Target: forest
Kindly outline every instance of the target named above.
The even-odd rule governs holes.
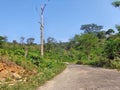
[[[70,38],[68,42],[59,42],[53,37],[49,37],[44,43],[44,56],[40,56],[40,45],[35,43],[34,42],[35,39],[31,37],[26,40],[26,43],[25,41],[25,37],[21,37],[19,43],[15,40],[12,41],[14,42],[8,42],[8,40],[7,36],[0,36],[0,72],[1,74],[5,66],[10,67],[11,67],[12,64],[17,66],[13,68],[19,67],[18,66],[22,68],[22,72],[12,71],[4,75],[11,74],[9,77],[4,77],[0,76],[0,90],[35,90],[36,88],[52,78],[56,75],[63,71],[68,63],[74,63],[84,65],[91,65],[91,66],[107,68],[116,69],[120,70],[120,25],[115,25],[116,30],[111,28],[107,30],[104,30],[104,26],[95,24],[96,23],[88,23],[90,24],[85,24],[80,26],[80,30],[84,32],[83,33],[74,35],[74,37]],[[116,7],[120,7],[120,2],[118,1],[119,2],[115,2],[111,3]],[[14,74],[15,73],[18,75],[14,76]]]

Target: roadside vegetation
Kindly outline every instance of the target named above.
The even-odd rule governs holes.
[[[7,37],[0,36],[0,90],[35,90],[38,86],[42,85],[46,81],[52,78],[56,75],[58,74],[64,70],[66,66],[65,65],[62,61],[63,57],[65,61],[65,57],[56,56],[60,53],[57,54],[56,51],[53,52],[48,49],[47,50],[49,51],[46,51],[46,56],[41,58],[39,50],[39,45],[33,43],[34,41],[30,39],[25,45],[22,40],[21,44],[14,40],[13,41],[12,43],[8,42],[7,41]],[[46,43],[46,48],[51,48],[47,46],[47,44]],[[60,46],[59,48],[60,50],[64,50],[65,49],[60,49]],[[63,54],[63,51],[61,51],[61,54]],[[52,53],[56,53],[56,55],[54,54]]]
[[[102,31],[102,28],[98,30],[96,27],[100,27],[98,25],[94,24],[88,24],[86,25],[81,26],[81,30],[83,28],[83,30],[86,32],[83,34],[79,35],[75,35],[74,38],[71,39],[71,42],[74,42],[74,45],[70,47],[75,49],[78,53],[79,51],[77,64],[91,65],[95,66],[111,68],[120,69],[120,35],[119,28],[117,28],[117,34],[116,32],[115,34],[113,29],[109,29],[105,31]],[[91,26],[92,28],[94,30],[91,30]],[[85,31],[88,30],[89,32]],[[82,27],[85,26],[84,27],[84,28]]]
[[[109,28],[111,29],[105,30],[104,30],[103,26],[95,24],[86,24],[81,26],[80,30],[83,30],[84,32],[84,33],[80,35],[76,35],[72,38],[70,42],[74,42],[74,45],[70,46],[71,48],[75,47],[73,48],[80,53],[78,54],[76,55],[78,55],[78,59],[77,64],[82,64],[96,66],[109,68],[118,69],[120,70],[120,25],[115,25],[116,30]],[[111,4],[115,7],[118,7],[119,9],[120,5],[120,0],[116,0]]]

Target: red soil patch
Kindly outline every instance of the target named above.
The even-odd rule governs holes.
[[[23,75],[25,72],[25,70],[21,67],[14,63],[10,61],[5,59],[1,59],[0,62],[0,82],[13,81],[21,79]]]

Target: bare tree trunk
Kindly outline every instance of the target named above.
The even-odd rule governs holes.
[[[44,54],[44,33],[43,35],[44,31],[44,27],[43,18],[43,14],[41,14],[41,28],[40,26],[41,34],[41,47],[40,45],[41,49],[41,56],[45,55]]]
[[[41,34],[40,32],[41,36],[40,38],[41,42],[41,47],[40,45],[41,51],[41,56],[45,55],[44,54],[44,17],[43,17],[45,6],[46,8],[47,3],[46,3],[42,6],[41,7],[41,15],[40,17],[41,21],[40,26]],[[47,0],[48,3],[50,0]]]

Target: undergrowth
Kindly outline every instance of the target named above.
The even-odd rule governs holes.
[[[38,50],[35,46],[35,48],[28,46],[29,50],[27,56],[28,57],[24,57],[25,52],[23,48],[22,47],[18,45],[15,47],[12,46],[14,45],[10,45],[10,46],[6,48],[0,49],[0,61],[4,56],[8,60],[15,63],[20,66],[24,68],[26,70],[25,74],[27,74],[23,76],[23,80],[18,80],[17,83],[12,84],[14,85],[2,83],[0,86],[0,90],[35,90],[41,85],[63,71],[65,69],[66,65],[62,62],[60,60],[54,59],[49,59],[44,57],[40,57]],[[24,82],[24,78],[26,78],[25,80]]]

